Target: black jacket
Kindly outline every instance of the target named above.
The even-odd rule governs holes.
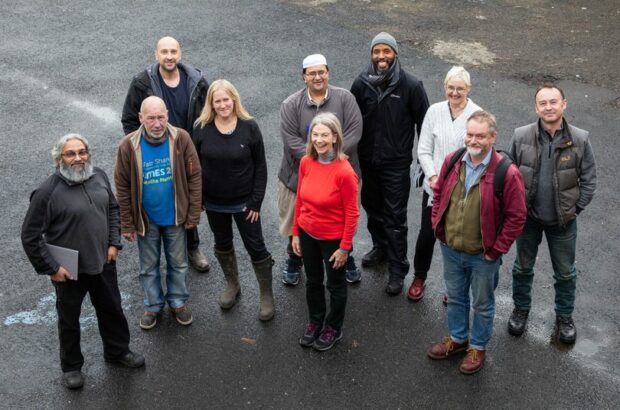
[[[81,183],[68,181],[57,171],[43,182],[31,195],[29,207],[22,226],[21,237],[23,247],[30,261],[37,273],[51,275],[58,271],[59,265],[50,255],[44,243],[47,243],[79,251],[78,262],[78,274],[100,274],[107,257],[108,246],[114,246],[121,250],[120,229],[120,211],[107,176],[103,170],[95,167],[93,176]]]
[[[138,129],[140,124],[138,115],[142,101],[146,98],[153,95],[163,98],[160,80],[158,75],[159,63],[153,63],[134,77],[131,83],[124,103],[121,120],[123,126],[123,130],[126,135]],[[188,116],[186,124],[180,127],[187,131],[191,136],[194,121],[198,118],[204,106],[209,85],[205,78],[202,75],[201,71],[187,64],[179,63],[179,68],[184,70],[188,77],[188,83],[190,100],[188,107]]]
[[[391,92],[380,101],[377,92],[364,82],[360,77],[366,75],[366,72],[361,73],[352,85],[351,91],[356,99],[363,117],[363,134],[358,146],[358,152],[360,161],[368,162],[375,166],[395,168],[405,168],[411,165],[413,158],[412,152],[415,138],[415,131],[419,135],[425,114],[429,106],[428,99],[421,81],[401,69],[399,81]]]

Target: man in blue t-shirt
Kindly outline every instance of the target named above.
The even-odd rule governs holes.
[[[191,136],[193,124],[203,109],[209,85],[202,75],[201,71],[188,64],[181,63],[181,46],[177,40],[171,37],[164,37],[157,41],[155,53],[157,62],[148,66],[133,78],[124,103],[121,122],[126,135],[137,130],[140,126],[139,116],[140,106],[144,99],[152,95],[160,97],[165,103],[168,110],[168,122],[175,127],[181,128],[188,132]],[[189,260],[193,268],[200,272],[207,272],[210,268],[207,258],[199,249],[199,237],[197,227],[187,231],[187,241]]]
[[[186,283],[188,268],[188,259],[185,230],[195,228],[199,221],[201,209],[201,169],[196,151],[188,133],[168,124],[168,112],[164,102],[160,97],[150,96],[142,102],[139,117],[141,124],[140,128],[124,137],[119,146],[115,174],[118,201],[121,209],[121,231],[124,238],[130,241],[138,240],[140,263],[140,281],[143,287],[145,311],[140,321],[140,327],[145,330],[152,329],[157,323],[164,305],[168,304],[179,323],[186,326],[192,323],[192,316],[187,304],[189,295]],[[159,267],[162,241],[167,263],[166,283],[167,287],[165,295],[162,287]]]

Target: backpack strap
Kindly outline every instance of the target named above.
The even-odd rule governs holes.
[[[446,171],[445,177],[447,177],[453,168],[457,161],[459,161],[465,153],[466,149],[465,147],[462,147],[457,150],[454,153],[450,159],[450,160],[447,166]]]
[[[497,152],[501,154],[502,158],[499,163],[495,171],[494,182],[494,191],[495,195],[500,201],[503,205],[503,198],[505,179],[506,174],[509,167],[513,163],[510,157],[507,153],[498,150]]]

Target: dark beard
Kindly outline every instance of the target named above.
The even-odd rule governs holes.
[[[85,181],[90,178],[93,174],[93,167],[90,159],[84,162],[84,166],[78,170],[74,169],[71,165],[68,165],[63,162],[61,162],[59,166],[59,170],[60,174],[68,180],[77,183],[81,183]]]

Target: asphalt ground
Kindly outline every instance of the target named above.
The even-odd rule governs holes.
[[[539,255],[533,307],[527,332],[519,339],[506,333],[506,322],[511,311],[510,270],[515,253],[505,255],[497,295],[496,327],[484,370],[471,377],[458,373],[458,359],[437,362],[426,359],[427,348],[447,333],[445,311],[442,305],[441,257],[436,251],[424,300],[416,304],[384,294],[385,267],[364,270],[362,283],[351,287],[343,339],[337,347],[323,354],[300,348],[297,343],[306,321],[304,287],[286,288],[277,280],[285,258],[284,241],[277,234],[276,176],[281,157],[278,118],[279,103],[302,86],[300,65],[304,56],[318,51],[325,54],[330,64],[331,84],[348,87],[368,61],[370,38],[380,30],[417,30],[406,24],[406,9],[393,21],[371,1],[314,1],[303,4],[269,1],[135,2],[39,1],[4,1],[0,18],[0,114],[1,122],[0,259],[0,357],[0,408],[244,408],[617,408],[620,403],[618,277],[619,184],[615,168],[620,111],[613,103],[617,94],[602,81],[561,80],[569,102],[567,121],[590,131],[598,168],[598,189],[592,204],[580,215],[577,260],[579,275],[575,318],[579,336],[574,348],[561,348],[550,340],[554,321],[551,264],[543,241]],[[147,368],[130,371],[105,364],[92,306],[85,300],[82,316],[82,345],[86,386],[74,393],[61,386],[53,289],[46,278],[37,277],[22,250],[19,235],[30,192],[53,170],[48,150],[56,139],[69,132],[80,132],[91,141],[94,162],[112,174],[117,144],[122,136],[120,112],[131,77],[152,60],[155,41],[166,34],[182,40],[185,61],[203,70],[208,80],[227,78],[237,86],[247,108],[256,118],[264,134],[269,170],[268,188],[261,215],[266,242],[275,259],[276,318],[268,324],[258,322],[258,290],[246,252],[237,240],[243,293],[236,308],[223,313],[216,302],[225,282],[212,253],[212,238],[204,217],[200,226],[202,247],[214,265],[209,274],[190,273],[188,279],[195,322],[188,328],[179,327],[167,312],[158,328],[146,333],[137,327],[142,308],[136,244],[127,244],[119,259],[119,283],[132,337],[131,348],[146,355]],[[506,64],[469,66],[474,85],[472,99],[498,116],[499,126],[498,146],[506,146],[514,127],[534,121],[533,86],[507,73]],[[423,80],[431,102],[442,101],[442,79],[452,63],[407,40],[399,52],[403,66]],[[410,199],[409,222],[410,261],[419,225],[421,193],[413,191]],[[354,246],[358,258],[371,246],[363,212]],[[502,4],[484,6],[501,16]],[[452,8],[428,11],[445,16]],[[532,70],[529,78],[539,78],[540,71]],[[616,10],[610,8],[607,19],[613,20]],[[618,34],[612,23],[609,36]]]

